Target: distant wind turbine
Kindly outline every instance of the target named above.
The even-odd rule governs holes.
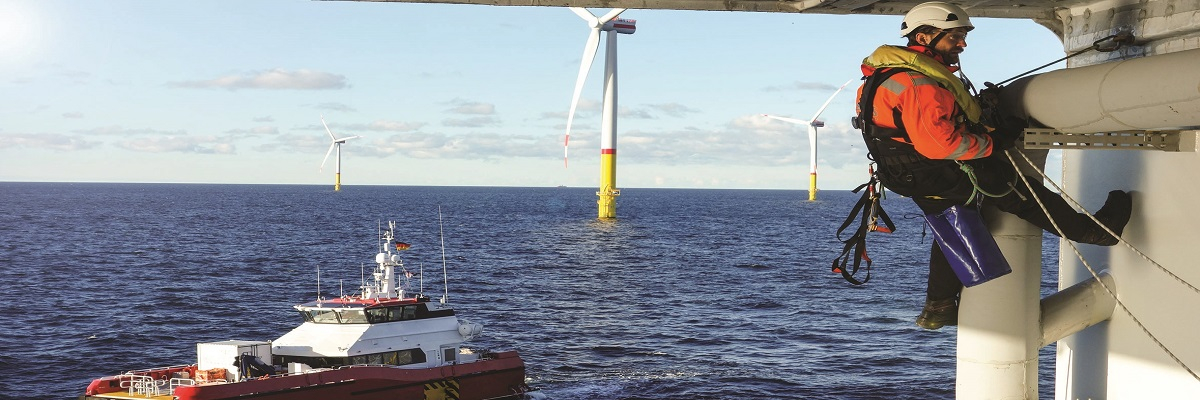
[[[810,144],[810,164],[809,201],[814,201],[816,197],[817,188],[816,184],[817,180],[817,127],[824,127],[824,122],[818,119],[831,102],[853,79],[851,79],[837,89],[831,97],[827,100],[810,120],[803,120],[764,114],[765,117],[807,126],[808,136]]]
[[[337,137],[331,132],[322,115],[320,120],[331,138],[331,145],[325,156],[321,165],[321,170],[322,170],[330,155],[336,148],[335,173],[335,191],[340,191],[341,161],[341,145],[350,139],[359,138],[362,136],[353,136],[342,138]]]
[[[583,87],[598,48],[601,30],[607,32],[605,65],[603,113],[601,132],[601,179],[600,188],[598,192],[599,218],[615,218],[615,197],[621,193],[616,187],[616,121],[617,99],[617,33],[632,34],[636,31],[636,20],[615,18],[626,9],[615,9],[598,18],[585,8],[571,7],[570,9],[582,18],[589,25],[590,31],[585,47],[568,117],[564,142],[564,169],[567,165],[570,131]]]

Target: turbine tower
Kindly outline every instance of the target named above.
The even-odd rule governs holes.
[[[330,130],[322,116],[321,117],[321,121],[327,132],[331,138],[331,144],[321,165],[321,170],[322,170],[330,155],[336,148],[335,171],[335,191],[340,191],[341,183],[340,184],[341,168],[341,145],[350,139],[359,138],[362,136],[353,136],[342,138],[336,137]]]
[[[626,9],[615,9],[598,18],[585,8],[573,7],[569,8],[588,23],[591,31],[586,43],[568,117],[564,146],[564,168],[567,164],[567,160],[570,130],[583,86],[597,51],[601,31],[607,32],[605,66],[603,112],[601,131],[601,180],[598,195],[598,214],[601,219],[615,218],[615,198],[621,194],[616,187],[616,122],[617,100],[617,33],[634,34],[636,27],[636,20],[615,18]]]
[[[827,100],[810,120],[803,120],[776,116],[764,114],[766,117],[778,120],[799,124],[807,126],[808,136],[810,144],[810,165],[809,196],[808,201],[815,201],[816,197],[817,188],[816,184],[817,180],[817,127],[824,127],[824,122],[818,119],[822,112],[826,109],[837,94],[847,86],[854,79],[851,79],[837,89],[831,97]]]

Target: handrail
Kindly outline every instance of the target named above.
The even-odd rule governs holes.
[[[195,379],[183,378],[171,378],[169,383],[168,394],[174,395],[176,387],[181,386],[195,386],[196,384]]]
[[[129,395],[156,396],[160,395],[158,383],[152,377],[144,375],[136,375],[127,373],[120,376],[119,386],[123,388],[128,388]]]

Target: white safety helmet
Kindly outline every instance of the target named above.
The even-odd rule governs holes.
[[[970,30],[974,28],[965,10],[956,5],[944,2],[936,1],[919,4],[912,8],[904,17],[900,31],[902,37],[908,36],[913,30],[926,25],[945,30],[964,27]]]

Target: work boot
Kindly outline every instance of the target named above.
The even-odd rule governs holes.
[[[957,325],[958,307],[956,299],[948,299],[946,300],[927,300],[921,313],[916,320],[916,324],[922,328],[930,330],[937,330],[944,326],[952,326]]]
[[[1132,207],[1132,197],[1127,191],[1115,190],[1109,192],[1104,206],[1095,213],[1095,218],[1118,235],[1115,237],[1098,227],[1085,234],[1078,242],[1107,246],[1112,246],[1119,243],[1119,237],[1130,218]]]

